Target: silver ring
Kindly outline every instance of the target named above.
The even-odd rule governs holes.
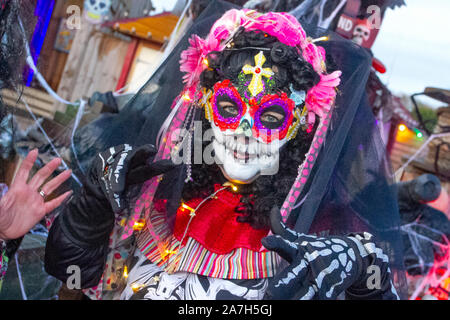
[[[46,196],[45,192],[41,189],[39,192],[39,193],[45,200]]]

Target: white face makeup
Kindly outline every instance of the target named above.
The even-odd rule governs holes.
[[[282,92],[274,90],[275,82],[272,78],[274,74],[271,68],[263,67],[266,59],[262,51],[254,57],[255,65],[245,64],[238,79],[235,84],[228,80],[224,80],[215,84],[211,93],[205,93],[205,106],[206,118],[210,121],[215,137],[213,144],[216,162],[221,168],[224,174],[231,182],[249,184],[261,175],[274,175],[278,173],[280,148],[285,145],[287,141],[294,138],[300,126],[300,118],[299,109],[295,106],[304,103],[304,97],[294,90],[290,92]]]
[[[214,135],[213,147],[215,154],[216,162],[222,170],[225,177],[232,182],[244,184],[252,183],[257,178],[261,175],[273,175],[278,172],[279,160],[279,150],[287,141],[287,139],[280,140],[276,139],[270,143],[266,143],[260,139],[254,138],[250,133],[237,133],[239,129],[234,131],[230,130],[223,131],[212,123]]]

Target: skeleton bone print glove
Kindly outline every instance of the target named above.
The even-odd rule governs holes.
[[[146,145],[136,148],[125,144],[111,148],[95,157],[84,180],[83,188],[80,193],[71,198],[65,206],[61,206],[59,215],[55,220],[50,230],[46,245],[45,266],[47,273],[66,283],[71,274],[66,272],[70,266],[80,266],[81,272],[81,289],[97,286],[104,271],[104,267],[109,247],[109,239],[114,226],[115,214],[127,213],[128,203],[126,192],[133,185],[139,185],[149,179],[164,173],[176,167],[171,160],[154,161],[154,156],[157,151],[153,145]]]
[[[123,196],[126,186],[145,182],[150,177],[156,176],[165,172],[174,167],[173,163],[169,160],[162,160],[149,165],[148,162],[150,158],[154,156],[157,152],[156,148],[152,145],[144,145],[140,147],[133,147],[127,144],[110,148],[98,155],[98,159],[95,162],[95,172],[99,181],[103,192],[108,198],[114,212],[117,213],[123,210],[127,205]]]
[[[296,233],[285,226],[282,222],[278,220],[278,226],[274,228],[274,220],[272,217],[272,228],[275,235],[268,236],[262,240],[263,245],[268,249],[276,252],[291,265],[273,278],[265,294],[265,299],[274,299],[278,300],[291,299],[311,300],[315,299],[324,300],[336,299],[341,293],[345,291],[347,299],[374,299],[395,300],[399,298],[391,280],[388,258],[375,244],[372,236],[368,233],[351,235],[347,237],[319,237]],[[380,278],[372,282],[371,276]]]

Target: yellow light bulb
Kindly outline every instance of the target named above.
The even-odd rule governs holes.
[[[188,93],[184,93],[182,97],[183,99],[183,100],[187,101],[191,101],[191,98]]]
[[[141,220],[136,221],[133,226],[133,230],[136,231],[140,231],[144,229],[145,225],[145,220],[143,219],[139,219]]]
[[[314,43],[318,42],[327,41],[329,40],[329,36],[322,36],[324,37],[320,37],[315,39],[311,39],[311,42]]]
[[[166,260],[168,259],[170,255],[176,254],[176,250],[170,250],[166,249],[165,251],[161,253],[161,256],[162,260]]]
[[[195,212],[195,209],[194,209],[190,207],[184,203],[182,203],[182,208],[183,208],[190,211],[191,212]]]
[[[238,187],[230,182],[227,182],[222,185],[225,187],[229,187],[235,192],[239,191],[238,190]]]
[[[135,294],[136,293],[140,290],[140,289],[144,287],[144,285],[140,285],[140,284],[135,283],[133,284],[132,284],[131,288]]]

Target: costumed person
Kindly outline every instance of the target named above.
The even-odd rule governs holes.
[[[61,163],[61,158],[53,159],[31,177],[30,173],[38,157],[38,149],[29,152],[27,156],[20,165],[14,178],[9,187],[4,184],[0,184],[0,290],[6,272],[9,261],[17,249],[17,241],[27,233],[44,218],[44,216],[59,206],[70,196],[71,192],[67,192],[48,202],[46,198],[61,186],[71,175],[71,170],[66,170],[53,179],[49,179]],[[29,9],[29,2],[20,3],[14,0],[0,2],[0,38],[2,42],[0,50],[0,89],[16,89],[22,85],[22,68],[25,62],[23,35],[17,28],[19,15],[23,15],[22,11]],[[0,123],[8,113],[0,95]]]
[[[57,216],[50,231],[46,251],[46,271],[64,282],[69,281],[68,267],[75,265],[81,269],[80,287],[92,299],[335,299],[344,295],[350,299],[398,299],[396,273],[390,268],[389,259],[397,246],[382,229],[396,235],[395,209],[390,194],[370,210],[361,199],[377,198],[379,188],[372,185],[385,181],[379,174],[384,168],[373,154],[370,163],[375,163],[376,172],[369,174],[363,171],[365,157],[370,156],[371,134],[377,131],[373,117],[364,131],[368,140],[360,140],[362,132],[356,132],[359,149],[346,138],[359,108],[370,112],[363,95],[371,58],[347,41],[330,39],[327,43],[336,65],[328,64],[326,50],[309,37],[296,19],[285,13],[261,13],[251,10],[237,10],[227,3],[213,2],[184,39],[140,93],[151,87],[154,100],[142,116],[148,117],[135,147],[128,144],[110,148],[94,159],[82,194],[74,198]],[[336,181],[333,171],[343,173],[344,165],[335,170],[338,159],[348,160],[342,154],[343,147],[358,153],[345,152],[352,164],[349,174],[342,176],[335,188],[328,186]],[[348,95],[338,96],[339,115],[335,114],[336,95],[339,90],[349,90]],[[184,73],[182,90],[174,97],[174,88],[180,88],[180,70]],[[333,193],[343,189],[351,179],[352,189],[340,194]],[[384,251],[378,244],[389,243],[391,250]],[[374,270],[378,273],[377,282],[371,283]],[[226,12],[219,20],[217,12]],[[156,149],[144,142],[156,143]],[[143,185],[137,183],[151,176]],[[326,206],[317,207],[324,199]],[[358,125],[366,120],[360,117]]]

